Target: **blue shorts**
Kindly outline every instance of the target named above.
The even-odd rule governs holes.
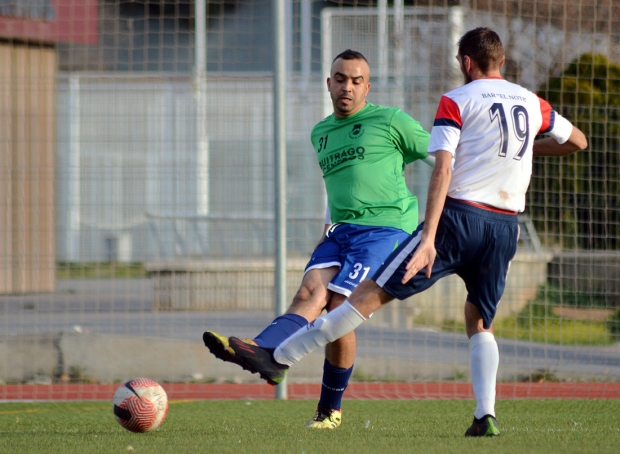
[[[516,252],[519,231],[517,215],[502,214],[475,207],[452,199],[447,199],[438,225],[435,246],[437,252],[430,279],[425,276],[426,270],[420,270],[407,284],[401,284],[401,280],[405,273],[405,268],[420,242],[423,224],[395,251],[386,259],[385,263],[372,278],[381,287],[388,293],[398,299],[405,299],[430,287],[440,278],[453,274],[460,276],[465,283],[468,293],[467,300],[475,305],[483,319],[485,329],[489,329],[495,315],[497,307],[504,291],[508,268]]]
[[[348,297],[359,283],[367,277],[371,277],[389,255],[400,243],[408,238],[409,234],[402,230],[388,227],[365,226],[350,224],[333,224],[323,240],[314,251],[306,267],[305,272],[314,269],[336,266],[341,268],[328,285],[328,289]]]

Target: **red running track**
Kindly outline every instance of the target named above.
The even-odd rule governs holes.
[[[430,383],[351,383],[345,394],[346,399],[474,399],[472,388],[470,383],[438,382]],[[620,399],[620,383],[498,383],[497,388],[497,399],[556,399],[560,398],[581,399]],[[78,384],[24,385],[0,385],[0,401],[59,401],[82,400],[111,400],[119,384]],[[275,399],[275,388],[266,384],[202,384],[168,383],[163,385],[170,400],[247,399]],[[288,398],[296,400],[305,399],[316,399],[320,392],[320,384],[288,384]]]

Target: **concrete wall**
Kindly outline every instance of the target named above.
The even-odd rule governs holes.
[[[47,333],[34,336],[24,335],[0,337],[0,383],[27,383],[48,384],[70,380],[79,374],[79,383],[119,383],[138,376],[145,376],[160,382],[197,382],[242,383],[263,382],[256,374],[252,375],[233,364],[222,362],[211,355],[201,342],[131,336],[84,333]],[[464,334],[461,346],[457,347],[448,335],[447,341],[453,348],[432,347],[439,337],[427,345],[410,347],[416,354],[405,358],[389,353],[380,353],[365,345],[356,357],[353,381],[361,379],[410,381],[465,380],[469,375],[469,359]],[[572,381],[614,381],[619,369],[613,359],[615,352],[586,349],[579,355],[584,358],[599,352],[608,356],[608,363],[588,364],[583,361],[578,362],[549,360],[546,356],[516,358],[510,355],[503,357],[498,374],[500,380],[515,380],[541,370],[551,370],[556,377]],[[320,383],[325,352],[317,350],[295,365],[288,374],[290,383]],[[541,349],[541,345],[518,342],[514,345],[505,340],[500,340],[500,348],[515,349],[520,345],[528,352]],[[560,352],[567,347],[558,346]]]
[[[145,268],[152,274],[154,289],[154,310],[269,310],[273,308],[274,294],[274,265],[272,261],[192,261],[170,260],[147,263]],[[373,316],[373,322],[392,326],[411,327],[416,320],[434,324],[452,320],[461,320],[463,307],[467,294],[463,281],[455,275],[441,280],[428,290],[404,301],[394,301]],[[545,253],[521,252],[512,260],[504,296],[498,308],[497,317],[505,317],[519,312],[536,294],[538,287],[546,282],[546,267],[552,256]],[[290,260],[288,264],[288,291],[287,300],[291,301],[300,284],[306,262],[302,260]]]
[[[34,335],[7,336],[0,338],[0,383],[34,383],[47,384],[79,377],[82,382],[110,383],[122,382],[137,376],[147,376],[158,381],[211,381],[222,382],[261,381],[257,375],[252,376],[235,365],[223,363],[212,356],[202,343],[167,339],[85,333],[47,333]],[[296,381],[319,380],[322,373],[323,351],[311,355],[290,374]]]
[[[582,251],[578,252],[563,252],[555,255],[548,268],[549,282],[565,289],[590,294],[596,298],[605,301],[609,307],[620,307],[620,251]]]

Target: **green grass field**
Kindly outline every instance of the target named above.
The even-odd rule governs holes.
[[[342,427],[334,431],[312,431],[304,428],[304,424],[314,411],[315,401],[193,401],[171,402],[167,419],[157,432],[142,434],[130,433],[119,426],[113,416],[110,402],[15,403],[0,403],[0,452],[25,453],[304,453],[334,454],[339,453],[481,453],[620,453],[620,400],[511,400],[497,402],[498,420],[502,429],[502,436],[490,439],[466,439],[463,434],[471,421],[474,405],[473,401],[402,401],[390,400],[372,401],[354,400],[345,402]]]

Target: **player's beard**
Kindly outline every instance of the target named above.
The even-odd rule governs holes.
[[[467,72],[462,61],[460,63],[460,68],[463,76],[464,82],[464,84],[467,84],[473,81],[473,78]]]
[[[473,79],[469,74],[465,74],[464,77],[465,84],[467,84],[473,81]]]

